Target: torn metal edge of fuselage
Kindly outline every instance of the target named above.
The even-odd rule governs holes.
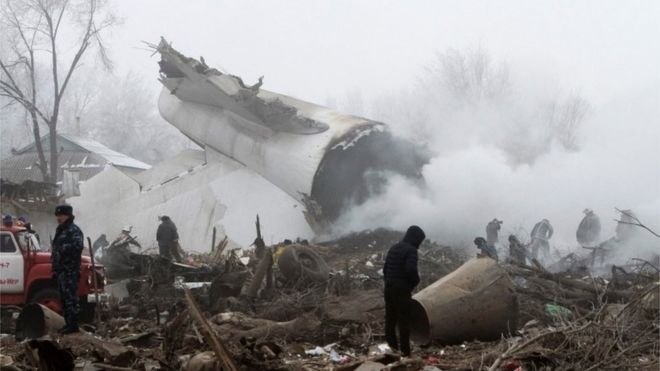
[[[202,56],[199,60],[185,56],[173,48],[163,37],[162,38],[155,50],[161,54],[160,69],[160,81],[173,94],[182,100],[211,105],[226,109],[260,124],[273,130],[305,135],[321,133],[329,129],[328,124],[315,120],[300,113],[297,108],[286,103],[277,97],[269,98],[259,96],[263,76],[255,85],[247,86],[240,77],[224,73],[207,65]],[[191,97],[178,89],[198,90],[197,99]],[[230,98],[232,103],[227,103],[226,98]]]

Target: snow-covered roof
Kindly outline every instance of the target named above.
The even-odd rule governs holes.
[[[150,165],[113,150],[95,141],[71,135],[58,134],[57,145],[59,150],[58,159],[58,169],[57,182],[62,181],[63,170],[77,170],[80,174],[80,180],[84,181],[98,174],[107,164],[111,164],[121,171],[134,173],[143,171],[150,168]],[[35,142],[25,147],[13,152],[12,156],[2,159],[0,170],[1,178],[6,181],[19,184],[28,180],[40,182],[44,179],[38,166],[39,160]],[[49,134],[45,134],[40,141],[46,156],[50,148]]]
[[[113,150],[98,142],[90,139],[83,138],[68,134],[58,134],[62,137],[89,151],[102,157],[112,164],[118,166],[128,167],[140,169],[148,169],[152,166],[138,160]]]

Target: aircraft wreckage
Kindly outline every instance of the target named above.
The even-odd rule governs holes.
[[[163,85],[158,104],[160,115],[204,150],[189,150],[138,174],[122,174],[116,169],[110,169],[81,186],[81,196],[69,200],[77,207],[82,226],[96,234],[118,230],[123,224],[132,224],[142,240],[155,240],[156,215],[170,215],[178,225],[184,248],[204,250],[214,227],[243,245],[255,235],[250,222],[257,212],[267,224],[269,220],[273,239],[288,236],[309,236],[322,230],[352,204],[359,204],[378,191],[387,173],[397,173],[410,177],[420,177],[420,169],[427,159],[412,143],[392,136],[385,124],[338,112],[332,109],[262,89],[263,78],[249,87],[240,78],[209,67],[202,58],[198,60],[184,56],[162,38],[158,45],[152,45],[160,55],[160,81]]]

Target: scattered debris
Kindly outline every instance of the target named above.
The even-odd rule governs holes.
[[[282,247],[278,254],[278,265],[281,273],[288,281],[297,282],[303,280],[308,280],[311,282],[323,282],[327,280],[329,276],[329,269],[324,259],[317,254],[314,250],[307,246],[301,245],[292,245]]]
[[[467,369],[482,370],[587,369],[620,368],[654,369],[660,360],[658,346],[660,274],[657,261],[634,260],[630,265],[613,267],[607,277],[594,276],[583,258],[563,258],[563,266],[554,265],[552,271],[532,259],[531,265],[498,263],[488,258],[467,259],[462,252],[427,241],[419,249],[420,290],[413,296],[419,322],[413,323],[413,333],[417,336],[412,358],[401,358],[384,344],[384,312],[382,266],[386,250],[403,235],[400,231],[376,230],[357,233],[319,244],[285,243],[263,248],[258,257],[254,250],[233,250],[186,257],[189,264],[169,263],[158,266],[171,280],[158,279],[154,268],[107,286],[110,293],[121,293],[100,305],[100,320],[90,332],[59,336],[54,331],[58,315],[37,305],[25,307],[17,317],[3,313],[3,328],[17,327],[17,336],[2,335],[2,370],[62,368],[46,354],[58,354],[66,362],[68,353],[77,370],[183,370],[248,369],[271,370],[293,369],[308,370],[436,370]],[[325,280],[312,280],[307,271],[320,272],[313,263],[327,271]],[[287,249],[298,266],[280,262]]]

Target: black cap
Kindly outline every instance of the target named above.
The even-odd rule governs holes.
[[[60,205],[56,206],[55,211],[55,215],[65,215],[72,216],[73,214],[73,209],[71,205],[65,204]]]

